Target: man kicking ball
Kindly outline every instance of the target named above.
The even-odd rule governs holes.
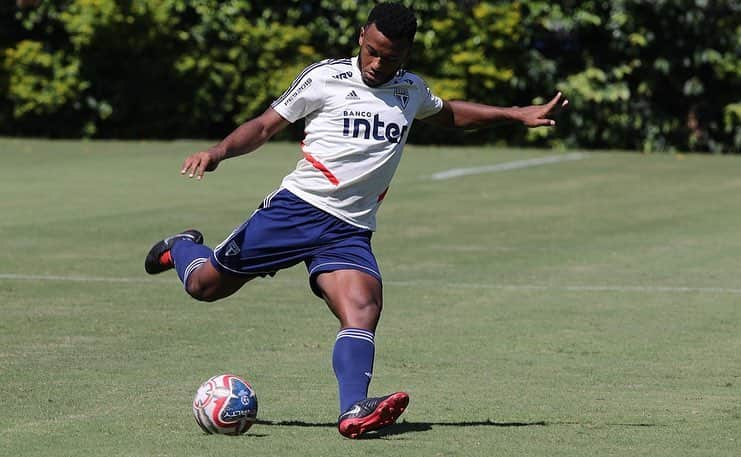
[[[278,271],[305,262],[312,292],[324,300],[341,325],[333,349],[332,361],[339,387],[340,414],[337,427],[343,436],[353,438],[395,422],[408,405],[409,396],[402,391],[379,397],[367,397],[375,356],[374,336],[382,308],[382,277],[371,247],[371,237],[376,228],[375,214],[385,197],[415,118],[444,127],[475,128],[510,120],[531,127],[556,125],[548,116],[568,103],[559,93],[545,105],[505,108],[460,101],[445,101],[434,95],[420,77],[403,69],[411,51],[417,25],[414,12],[398,3],[382,3],[374,7],[359,34],[360,54],[352,58],[323,60],[305,68],[288,88],[264,113],[240,126],[218,144],[186,158],[180,173],[201,180],[205,172],[214,171],[224,159],[240,156],[255,150],[289,124],[305,118],[305,137],[301,144],[303,156],[296,169],[284,178],[278,189],[268,195],[255,212],[213,250],[204,245],[202,233],[190,229],[155,243],[146,258],[145,270],[152,275],[174,268],[187,291],[195,300],[214,301],[231,295],[256,276],[273,276]]]

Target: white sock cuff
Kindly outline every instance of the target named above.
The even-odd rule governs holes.
[[[370,331],[362,329],[350,328],[345,328],[338,332],[336,340],[343,338],[350,338],[364,340],[374,344],[374,333]]]
[[[183,283],[187,289],[187,287],[189,276],[196,270],[205,264],[209,260],[206,258],[196,258],[187,267],[183,276]]]

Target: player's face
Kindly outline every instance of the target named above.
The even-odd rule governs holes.
[[[392,41],[380,32],[374,23],[361,28],[359,39],[360,50],[359,63],[362,79],[365,84],[371,87],[382,85],[392,79],[402,66],[408,57],[410,45],[403,40]]]

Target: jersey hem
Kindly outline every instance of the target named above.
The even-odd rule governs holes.
[[[348,217],[330,206],[324,204],[316,199],[310,194],[289,184],[290,185],[282,185],[282,188],[287,190],[294,194],[297,197],[309,204],[353,226],[375,232],[375,225],[368,224],[364,224],[358,221]]]

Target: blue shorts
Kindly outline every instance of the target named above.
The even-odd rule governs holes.
[[[306,265],[312,290],[317,296],[323,297],[316,283],[319,273],[347,269],[359,270],[373,276],[381,282],[381,275],[371,248],[371,231],[351,225],[307,203],[285,189],[281,189],[268,196],[248,220],[234,230],[230,236],[215,248],[209,260],[217,270],[231,274],[249,276],[273,276],[279,270],[293,266],[303,261]]]

